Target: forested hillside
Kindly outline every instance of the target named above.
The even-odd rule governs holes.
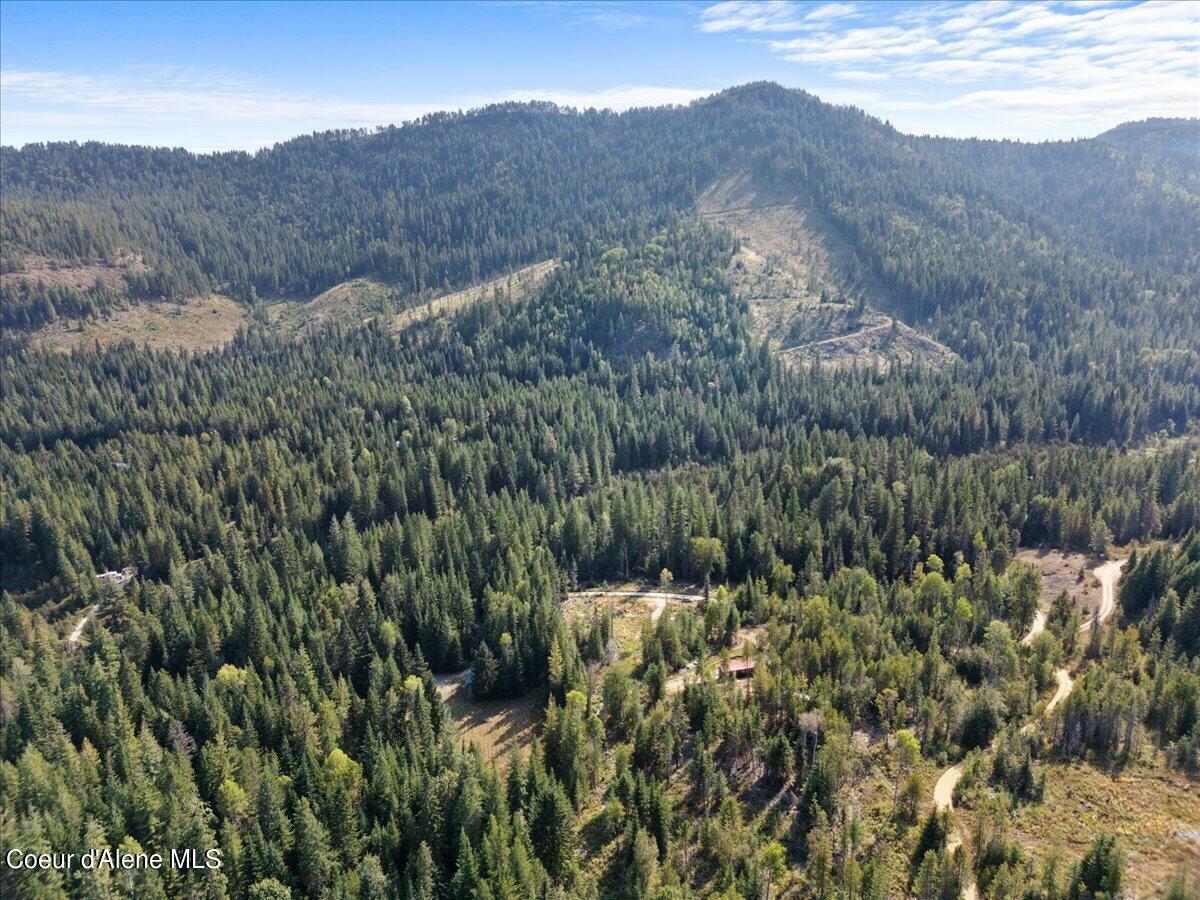
[[[1193,119],[1171,119],[1155,118],[1122,124],[1099,135],[1098,140],[1124,150],[1164,156],[1186,166],[1190,162],[1194,165],[1195,158],[1200,152],[1200,121]]]
[[[1200,456],[1200,328],[1197,172],[1095,141],[1033,145],[915,139],[860,113],[771,85],[751,85],[681,108],[613,115],[511,105],[367,133],[316,134],[250,156],[65,144],[3,151],[5,304],[0,511],[0,849],[220,848],[220,870],[109,873],[6,871],[14,896],[479,898],[764,896],[1081,897],[1194,891],[1190,829],[1200,829]],[[729,171],[806,196],[885,293],[886,311],[946,342],[958,356],[946,367],[791,367],[755,336],[747,303],[729,281],[738,239],[693,210],[699,192]],[[255,309],[369,274],[413,301],[553,257],[529,291],[487,294],[397,330],[381,317],[351,326],[336,318],[290,334],[256,314],[226,347],[201,354],[120,344],[52,353],[23,340],[48,315],[89,314],[143,297],[222,289]],[[1121,794],[1104,829],[1063,845],[1006,831],[1010,818],[1073,815],[1046,802],[1045,782],[1059,766],[1183,785],[1151,823]],[[536,697],[537,734],[522,753],[493,766],[464,738],[438,687],[465,668],[477,701]],[[1108,613],[1043,596],[1042,576],[1017,550],[1037,546],[1129,560]],[[621,635],[611,605],[570,615],[567,596],[587,585],[692,585]],[[92,265],[137,254],[125,287],[50,288],[16,277],[31,256]],[[931,796],[939,771],[961,761],[965,774],[950,812]]]
[[[1052,436],[1123,442],[1163,428],[1174,433],[1200,409],[1200,303],[1195,233],[1200,232],[1200,172],[1092,141],[1038,145],[910,138],[852,109],[828,106],[809,94],[753,84],[683,108],[580,114],[537,105],[495,107],[372,132],[315,134],[257,153],[195,156],[187,152],[101,145],[37,145],[3,152],[5,314],[9,327],[32,327],[59,316],[89,315],[137,297],[178,297],[215,288],[243,299],[307,296],[366,273],[416,297],[559,255],[587,261],[594,249],[639,221],[663,225],[721,172],[746,172],[762,183],[809,196],[854,255],[852,264],[876,277],[887,293],[887,311],[924,328],[973,362],[981,390],[1027,396],[1027,381],[1050,379],[1054,397],[1071,401],[1031,416]],[[83,290],[20,276],[24,259],[49,257],[67,264],[117,259],[124,252],[145,261],[137,269]],[[1031,426],[1003,418],[985,427],[998,438],[1022,441]]]

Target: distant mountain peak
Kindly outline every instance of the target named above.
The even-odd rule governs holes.
[[[1121,124],[1098,135],[1096,140],[1124,151],[1186,159],[1194,161],[1200,159],[1200,118],[1165,118],[1159,117]]]

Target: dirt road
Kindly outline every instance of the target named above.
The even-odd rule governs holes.
[[[962,776],[962,769],[961,764],[956,764],[945,771],[939,778],[935,785],[934,792],[934,798],[935,808],[939,811],[952,808],[953,800],[953,791]]]
[[[1085,631],[1092,627],[1093,623],[1102,624],[1115,612],[1115,587],[1125,560],[1112,560],[1092,570],[1102,588],[1101,604],[1095,615],[1089,617],[1079,630]],[[936,783],[934,789],[934,806],[939,812],[953,808],[953,791],[963,775],[961,763],[946,769]],[[1068,697],[1075,684],[1068,669],[1062,668],[1055,672],[1056,690],[1040,716],[1047,716]],[[1022,640],[1023,645],[1029,643],[1045,628],[1045,614],[1039,611],[1029,632]],[[959,829],[955,828],[948,835],[946,848],[949,855],[963,843]],[[972,878],[964,889],[964,897],[968,900],[978,900],[978,890]],[[1037,718],[1023,725],[1020,733],[1027,734],[1036,726]]]
[[[1045,628],[1047,618],[1045,613],[1039,609],[1035,613],[1033,622],[1027,634],[1022,638],[1020,643],[1024,645],[1030,645],[1033,641]]]
[[[85,614],[72,631],[68,638],[68,645],[73,647],[78,645],[82,637],[82,635],[88,623],[98,610],[99,604],[90,606]]]
[[[1070,693],[1073,688],[1073,680],[1068,670],[1064,668],[1056,671],[1055,674],[1057,685],[1055,693],[1050,700],[1044,710],[1042,715],[1045,716],[1052,712],[1059,704],[1063,702]]]
[[[1048,702],[1042,713],[1042,717],[1048,715],[1067,698],[1073,688],[1074,683],[1069,671],[1065,667],[1055,671],[1056,687],[1055,693]],[[1022,726],[1020,730],[1021,734],[1029,734],[1036,726],[1038,719],[1033,719]]]
[[[1101,624],[1109,618],[1115,610],[1115,586],[1126,560],[1112,560],[1092,570],[1101,585],[1101,605],[1096,614],[1088,618],[1081,627],[1082,632],[1090,628],[1094,620],[1098,620]],[[1035,613],[1033,622],[1028,632],[1021,640],[1020,644],[1029,645],[1045,629],[1047,618],[1045,612],[1039,609]]]
[[[945,771],[938,780],[934,789],[934,798],[935,808],[939,812],[953,808],[953,792],[963,773],[961,764],[956,764]],[[953,854],[963,842],[959,829],[955,827],[948,833],[946,845],[946,852],[948,856]],[[966,900],[977,900],[978,896],[977,888],[968,871],[967,875],[968,879],[963,895]]]
[[[1102,586],[1102,595],[1101,606],[1095,615],[1087,620],[1081,628],[1083,630],[1089,629],[1094,621],[1101,624],[1111,616],[1115,609],[1115,587],[1120,575],[1121,569],[1125,564],[1125,560],[1112,560],[1092,570]]]

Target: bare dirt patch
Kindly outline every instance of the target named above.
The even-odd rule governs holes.
[[[1035,565],[1042,574],[1042,590],[1040,602],[1042,610],[1049,610],[1051,604],[1063,590],[1067,591],[1074,607],[1084,619],[1098,610],[1102,600],[1102,586],[1092,571],[1103,561],[1081,553],[1042,548],[1024,548],[1017,553],[1016,558],[1021,561]]]
[[[451,716],[455,720],[461,740],[475,745],[485,759],[503,768],[512,751],[517,751],[522,759],[527,758],[543,716],[545,701],[544,691],[537,688],[521,697],[501,700],[474,700],[465,681],[468,670],[457,674],[437,677],[438,690]]]
[[[126,340],[157,349],[169,348],[201,351],[223,346],[233,339],[246,317],[246,307],[221,294],[189,299],[179,303],[167,301],[150,303],[144,302],[94,320],[79,322],[55,322],[30,335],[31,343],[62,352],[97,342],[102,346],[109,346]]]

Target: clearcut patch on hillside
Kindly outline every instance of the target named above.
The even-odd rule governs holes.
[[[390,327],[397,332],[424,321],[449,316],[485,300],[498,299],[521,299],[531,295],[560,264],[552,258],[464,288],[431,296],[413,297],[398,287],[370,277],[359,277],[337,284],[307,301],[284,300],[272,303],[266,309],[268,323],[287,334],[302,335],[332,324],[356,327],[378,318],[390,320]]]
[[[893,364],[906,365],[919,363],[941,367],[952,364],[957,358],[948,348],[933,339],[919,333],[898,319],[878,313],[854,313],[847,315],[845,310],[836,310],[832,316],[822,316],[823,310],[818,310],[794,320],[793,325],[812,335],[813,340],[790,346],[780,351],[783,357],[803,364],[839,368],[863,367],[883,371]],[[839,318],[846,320],[846,325],[841,327],[836,324]],[[821,333],[823,325],[825,329],[825,337]]]
[[[736,173],[717,180],[703,192],[697,202],[697,212],[708,221],[726,227],[738,237],[740,246],[727,273],[735,294],[747,303],[757,335],[768,342],[783,358],[797,365],[863,366],[879,369],[895,364],[949,365],[957,357],[947,348],[879,310],[890,306],[884,286],[859,264],[849,245],[807,197],[761,188],[748,176]]]
[[[125,286],[124,275],[148,271],[141,257],[132,253],[124,253],[111,260],[97,260],[90,262],[71,262],[34,255],[25,256],[16,269],[0,274],[0,283],[7,285],[25,281],[54,287],[67,288],[81,292],[93,290],[98,284],[107,290],[122,291]]]
[[[126,340],[156,349],[180,349],[200,351],[218,348],[230,342],[246,319],[247,311],[245,306],[226,296],[215,294],[181,301],[141,302],[96,319],[84,320],[62,320],[47,325],[30,335],[30,343],[65,353],[78,346],[96,343],[106,347]]]
[[[526,298],[536,291],[561,264],[557,259],[551,259],[531,265],[463,289],[447,293],[397,313],[393,325],[398,330],[429,319],[448,316],[487,300],[517,300]]]
[[[1092,570],[1101,563],[1098,558],[1080,553],[1050,548],[1022,548],[1016,555],[1017,560],[1035,565],[1042,574],[1041,608],[1047,610],[1062,591],[1066,591],[1074,608],[1084,620],[1094,614],[1100,606],[1102,598],[1101,586]]]
[[[337,284],[307,301],[288,300],[272,303],[266,308],[268,320],[272,326],[286,333],[300,335],[337,323],[349,326],[357,326],[375,317],[393,315],[400,304],[403,294],[399,289],[368,277],[360,277]]]

